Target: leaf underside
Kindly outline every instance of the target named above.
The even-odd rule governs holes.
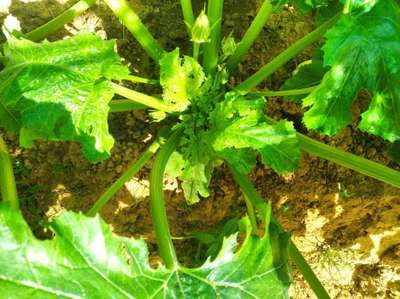
[[[311,107],[304,117],[304,122],[308,128],[314,129],[328,135],[334,135],[351,122],[352,118],[351,108],[360,90],[365,89],[372,93],[372,99],[367,111],[362,114],[359,126],[361,130],[381,137],[392,142],[400,139],[400,65],[399,61],[400,53],[400,9],[393,0],[381,1],[368,13],[358,16],[345,16],[326,34],[327,42],[323,49],[325,53],[324,64],[331,67],[318,88],[303,101],[304,106]]]
[[[83,146],[83,151],[86,158],[94,162],[107,158],[113,145],[114,141],[108,130],[107,120],[109,109],[108,103],[113,96],[110,79],[120,80],[128,74],[128,69],[120,64],[120,59],[114,49],[116,41],[103,41],[98,37],[92,34],[81,34],[63,41],[35,43],[27,40],[10,37],[4,48],[4,53],[7,61],[5,69],[0,73],[0,126],[12,132],[19,133],[21,146],[31,147],[34,140],[42,139],[47,140],[64,140],[80,142]]]
[[[64,212],[50,224],[55,236],[53,240],[40,241],[35,238],[19,212],[2,203],[0,209],[0,293],[10,299],[85,298],[227,298],[255,298],[270,299],[288,298],[288,288],[290,277],[287,268],[287,247],[288,235],[278,234],[273,227],[262,238],[250,234],[249,219],[245,220],[247,228],[247,237],[239,250],[235,252],[237,246],[236,235],[226,239],[218,256],[212,261],[207,261],[202,267],[190,269],[179,266],[173,270],[169,270],[162,266],[157,269],[150,268],[148,261],[148,250],[144,241],[115,236],[108,225],[98,216],[91,218],[71,212]],[[272,242],[278,242],[273,245],[279,252],[272,254]]]

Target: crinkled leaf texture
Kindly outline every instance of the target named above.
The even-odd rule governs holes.
[[[263,111],[265,100],[261,98],[248,99],[235,93],[228,93],[224,101],[217,104],[216,108],[210,115],[210,123],[212,129],[208,132],[210,143],[215,151],[228,161],[242,166],[243,171],[251,169],[252,164],[249,159],[255,155],[245,154],[243,150],[247,151],[252,150],[261,154],[262,162],[267,166],[271,167],[279,174],[283,174],[294,171],[298,165],[300,154],[300,150],[295,130],[291,122],[285,121],[281,121],[275,124],[269,124],[266,120]]]
[[[210,193],[208,187],[214,168],[224,161],[235,166],[239,172],[248,174],[255,165],[257,154],[259,154],[264,165],[273,169],[279,174],[286,174],[297,169],[300,156],[300,150],[295,130],[291,122],[281,121],[275,124],[271,124],[266,120],[263,110],[265,103],[265,98],[247,98],[235,92],[228,92],[221,102],[217,102],[207,115],[207,119],[195,118],[194,124],[202,124],[195,128],[191,127],[192,123],[181,123],[185,128],[185,136],[178,150],[179,156],[175,153],[170,159],[167,169],[168,174],[172,177],[176,176],[181,180],[186,200],[190,205],[199,202],[201,197],[208,197]]]
[[[201,89],[200,89],[205,79],[205,75],[200,64],[191,57],[185,56],[182,60],[179,55],[179,50],[178,48],[173,51],[165,54],[160,61],[160,80],[163,90],[163,100],[167,103],[173,105],[177,111],[183,111],[191,104],[191,99],[197,96]]]
[[[108,103],[113,96],[110,79],[120,80],[128,74],[128,69],[121,65],[119,56],[115,52],[115,41],[104,41],[92,34],[81,34],[66,40],[51,42],[34,43],[28,40],[11,37],[4,48],[7,63],[5,68],[0,74],[0,127],[20,134],[20,144],[26,147],[30,147],[34,140],[40,139],[51,140],[66,140],[80,142],[83,146],[84,155],[89,160],[95,162],[108,157],[114,141],[108,130],[107,120],[109,109]]]
[[[400,8],[393,0],[379,2],[369,13],[358,16],[345,15],[327,34],[327,42],[323,49],[325,53],[324,61],[326,65],[331,67],[318,88],[304,100],[303,105],[312,108],[304,115],[304,121],[308,128],[315,129],[328,135],[332,135],[337,133],[351,122],[352,117],[351,108],[358,93],[361,89],[367,89],[373,96],[367,111],[362,114],[362,118],[359,126],[362,130],[381,137],[392,142],[400,139]]]
[[[157,269],[150,268],[148,260],[148,250],[144,241],[125,238],[114,235],[108,225],[98,216],[91,218],[70,212],[65,212],[50,224],[55,236],[53,240],[40,241],[34,237],[20,212],[13,210],[3,203],[0,207],[0,285],[2,297],[23,299],[72,298],[136,298],[140,299],[151,298],[250,298],[270,299],[288,298],[288,287],[290,280],[287,264],[287,252],[288,238],[287,234],[278,233],[271,223],[270,230],[262,238],[250,234],[249,220],[245,219],[248,229],[247,238],[239,250],[235,252],[237,246],[236,235],[226,239],[220,252],[215,260],[206,262],[201,268],[188,269],[178,265],[173,271],[161,266]],[[272,254],[272,248],[277,251]]]

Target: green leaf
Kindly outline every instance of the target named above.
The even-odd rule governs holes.
[[[256,155],[257,155],[256,151],[246,148],[244,149],[226,148],[225,149],[218,151],[218,155],[224,160],[228,162],[229,164],[234,165],[239,172],[248,174],[256,165]]]
[[[328,6],[329,0],[272,0],[272,4],[278,7],[285,4],[295,5],[298,9],[304,13],[307,13],[316,8],[318,8]]]
[[[373,99],[368,109],[362,116],[360,128],[365,131],[391,141],[400,140],[400,106],[399,99],[400,65],[398,57],[400,57],[400,9],[393,0],[379,2],[369,13],[356,17],[348,15],[342,18],[327,34],[327,42],[323,49],[325,53],[325,65],[331,66],[330,70],[325,76],[319,87],[304,100],[303,104],[312,108],[304,115],[304,121],[308,128],[315,129],[328,135],[336,134],[352,121],[351,107],[360,89],[366,89],[373,94]]]
[[[180,153],[175,151],[176,152],[173,152],[168,161],[165,171],[168,176],[172,178],[176,178],[182,175],[183,170],[185,161]]]
[[[199,136],[191,135],[186,147],[183,149],[183,157],[184,159],[183,170],[179,178],[182,182],[182,188],[184,192],[185,198],[188,204],[194,204],[200,201],[199,195],[203,197],[208,197],[210,193],[208,188],[214,168],[214,156],[208,145],[203,142]]]
[[[300,89],[309,87],[316,86],[321,82],[325,74],[330,68],[323,66],[323,53],[321,49],[316,48],[313,53],[312,60],[306,61],[300,64],[293,73],[292,77],[285,82],[281,88],[281,90],[289,90]],[[295,102],[299,102],[307,95],[299,95],[295,96],[286,96],[287,99]]]
[[[368,12],[376,5],[379,0],[342,0],[340,1],[344,3],[344,13],[362,14]]]
[[[40,241],[34,237],[19,211],[15,211],[2,202],[0,209],[0,286],[3,297],[23,299],[80,298],[220,298],[257,298],[270,299],[288,298],[288,288],[290,277],[287,268],[288,236],[276,231],[272,224],[270,230],[261,237],[251,235],[251,226],[247,217],[245,221],[247,229],[246,239],[237,252],[236,235],[226,239],[219,254],[214,261],[208,260],[202,267],[189,269],[179,265],[171,271],[162,266],[156,269],[149,267],[147,246],[143,240],[130,239],[114,235],[108,225],[97,216],[92,218],[70,212],[64,212],[49,225],[56,235],[53,240]],[[273,248],[278,248],[280,252],[272,252]],[[269,214],[266,221],[268,227]]]
[[[187,160],[184,166],[184,169],[180,178],[182,182],[182,188],[184,192],[186,201],[190,204],[194,204],[200,201],[199,195],[203,197],[208,197],[210,194],[208,186],[211,178],[212,171],[209,171],[208,164],[203,163],[199,162],[198,163]]]
[[[7,58],[6,68],[0,73],[0,127],[20,134],[20,144],[26,147],[32,146],[33,141],[38,139],[53,140],[67,140],[80,142],[83,146],[84,156],[91,161],[97,161],[108,157],[114,141],[108,130],[107,120],[109,109],[108,103],[113,96],[110,79],[120,80],[128,74],[128,69],[120,64],[120,59],[114,50],[116,41],[103,41],[98,37],[92,34],[82,34],[63,41],[35,43],[27,40],[10,37],[4,48],[4,54]]]
[[[171,52],[164,54],[163,58],[160,61],[160,82],[163,89],[163,100],[167,103],[175,106],[176,111],[184,111],[190,104],[192,99],[200,93],[202,85],[205,79],[205,75],[200,64],[191,57],[185,56],[182,61],[179,55],[179,50],[178,48]]]
[[[273,168],[277,173],[281,174],[294,171],[297,168],[300,155],[300,151],[295,131],[291,123],[286,121],[281,121],[273,125],[267,123],[263,114],[264,99],[260,98],[252,99],[248,99],[236,94],[232,93],[227,95],[226,100],[218,104],[215,110],[211,114],[212,129],[209,133],[210,142],[217,153],[223,153],[228,149],[232,148],[239,149],[251,149],[260,152],[264,164]],[[240,157],[234,157],[235,153],[231,151],[232,157],[229,159],[244,160]]]

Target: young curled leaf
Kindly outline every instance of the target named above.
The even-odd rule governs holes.
[[[205,75],[199,63],[192,58],[187,56],[185,56],[182,60],[179,55],[179,50],[178,48],[173,51],[164,55],[160,62],[160,82],[163,89],[163,98],[165,102],[173,106],[176,111],[185,111],[190,104],[192,99],[200,93],[202,84],[204,83]]]

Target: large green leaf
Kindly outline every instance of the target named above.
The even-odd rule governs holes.
[[[26,147],[30,147],[35,139],[76,141],[82,143],[85,157],[92,161],[97,161],[108,157],[114,142],[108,131],[107,119],[109,108],[108,104],[113,95],[110,79],[120,80],[128,74],[128,69],[120,64],[120,59],[114,50],[115,46],[115,41],[103,41],[98,37],[92,34],[81,34],[69,39],[51,43],[46,41],[37,44],[27,40],[10,37],[4,48],[4,53],[6,57],[6,67],[0,74],[0,126],[9,130],[20,134],[20,143]]]
[[[216,109],[210,114],[212,129],[209,133],[212,146],[217,153],[221,152],[226,156],[223,152],[230,148],[241,149],[252,149],[259,152],[264,164],[273,168],[276,172],[280,174],[294,171],[297,168],[300,155],[300,151],[295,131],[292,124],[286,121],[281,121],[276,124],[270,124],[266,122],[263,112],[264,99],[260,98],[252,99],[247,99],[239,95],[233,93],[227,95],[226,99],[217,105]],[[237,157],[230,160],[243,160],[241,157]],[[231,151],[231,156],[235,155],[234,151]],[[251,164],[248,160],[245,164]]]
[[[92,218],[70,212],[64,212],[50,224],[55,236],[53,240],[41,241],[34,237],[19,211],[13,210],[3,203],[0,207],[0,280],[1,297],[12,299],[85,298],[205,298],[250,298],[270,299],[288,298],[288,287],[290,279],[287,267],[287,254],[288,236],[277,231],[273,224],[262,238],[250,234],[251,228],[248,219],[245,219],[247,230],[247,238],[237,252],[236,235],[226,239],[218,256],[212,261],[208,260],[201,268],[188,269],[180,265],[171,271],[162,266],[156,269],[149,267],[147,246],[144,241],[115,236],[108,225],[97,216]]]
[[[374,95],[368,110],[362,116],[362,120],[360,124],[361,129],[372,134],[380,136],[390,141],[400,140],[400,65],[399,61],[400,53],[400,9],[393,0],[381,1],[368,13],[357,17],[348,15],[342,18],[333,29],[326,34],[327,42],[323,49],[325,53],[325,64],[331,67],[330,71],[326,74],[320,86],[309,96],[304,101],[304,106],[311,106],[310,110],[304,115],[304,121],[307,126],[329,135],[337,134],[344,126],[350,123],[352,118],[351,107],[360,89],[367,89]]]

